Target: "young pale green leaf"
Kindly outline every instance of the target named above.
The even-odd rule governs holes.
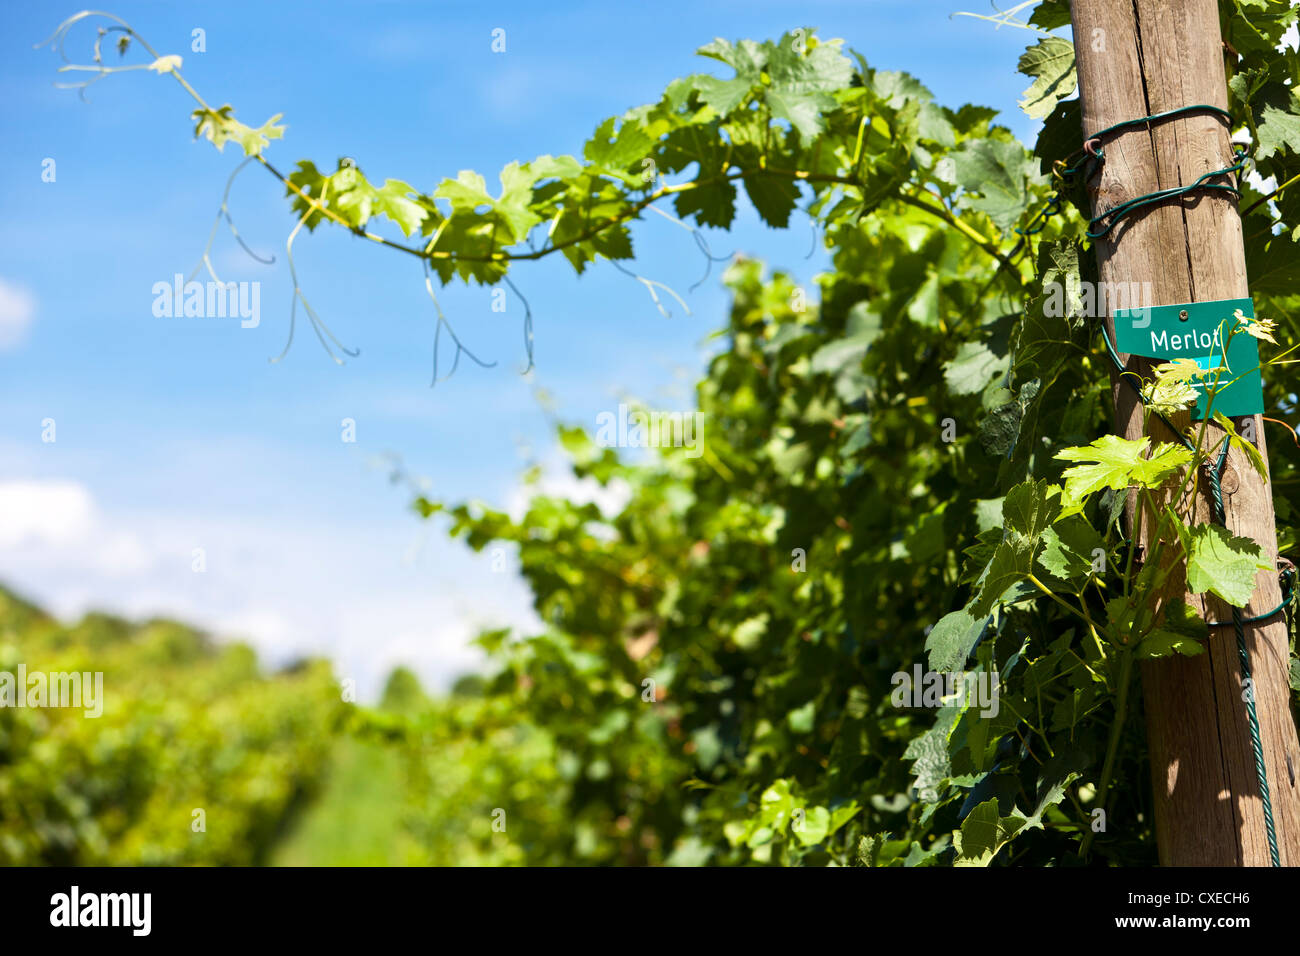
[[[448,200],[455,212],[474,212],[481,206],[493,204],[494,200],[487,191],[483,176],[471,170],[461,170],[455,180],[446,179],[439,185],[434,197]]]
[[[270,140],[282,138],[285,127],[276,124],[283,114],[276,114],[260,127],[254,129],[233,118],[233,107],[228,103],[216,110],[201,108],[193,111],[192,118],[196,120],[195,137],[206,137],[220,151],[224,151],[224,145],[230,141],[238,142],[246,156],[259,155],[268,146]]]
[[[529,164],[521,164],[512,161],[505,166],[500,174],[502,189],[501,197],[492,203],[496,213],[510,230],[510,235],[500,237],[504,244],[522,241],[533,227],[542,219],[531,206],[534,186],[540,174]]]
[[[1143,385],[1141,391],[1143,404],[1149,411],[1168,416],[1195,406],[1199,396],[1197,389],[1181,373],[1176,375],[1158,375],[1156,379]],[[1171,363],[1161,368],[1177,367]]]
[[[1077,501],[1103,488],[1122,490],[1134,484],[1157,489],[1180,468],[1191,462],[1192,452],[1181,446],[1165,443],[1159,444],[1148,458],[1145,453],[1150,443],[1150,438],[1130,440],[1107,434],[1086,446],[1062,449],[1054,457],[1060,460],[1080,462],[1063,472],[1066,496]]]
[[[1245,454],[1256,472],[1264,479],[1268,480],[1267,464],[1263,456],[1254,444],[1246,440],[1240,435],[1231,419],[1216,410],[1213,414],[1214,421],[1226,432],[1233,447]]]
[[[323,175],[310,160],[300,160],[295,171],[288,176],[288,183],[314,199],[320,196],[327,177]],[[293,189],[286,185],[286,195],[293,197],[292,208],[295,214],[300,217],[307,213],[311,205]],[[314,229],[323,216],[319,211],[314,211],[306,218],[306,225],[309,231]]]
[[[161,75],[167,73],[180,69],[183,61],[181,55],[168,55],[160,56],[148,66],[148,69]]]
[[[384,185],[375,193],[374,208],[375,213],[384,215],[396,223],[402,231],[404,236],[409,236],[418,231],[426,215],[425,209],[409,197],[419,193],[410,185],[400,180],[386,179]]]
[[[858,863],[863,866],[870,867],[876,866],[877,859],[886,835],[871,834],[860,837],[856,853]]]
[[[377,191],[355,165],[342,165],[329,178],[330,207],[345,219],[350,226],[358,229],[363,228],[376,211]]]

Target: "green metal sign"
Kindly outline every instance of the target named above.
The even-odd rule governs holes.
[[[1207,419],[1207,385],[1216,388],[1212,410],[1233,417],[1263,414],[1263,402],[1257,340],[1243,330],[1229,335],[1239,323],[1233,314],[1239,309],[1248,321],[1254,318],[1253,301],[1248,298],[1136,309],[1121,309],[1114,312],[1116,350],[1160,360],[1191,359],[1207,371],[1190,383],[1200,392],[1193,419]]]

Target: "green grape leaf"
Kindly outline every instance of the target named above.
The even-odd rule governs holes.
[[[1151,659],[1171,656],[1175,654],[1186,656],[1196,656],[1204,651],[1203,643],[1187,636],[1163,629],[1156,629],[1149,633],[1138,645],[1137,656],[1142,659]]]
[[[977,618],[964,608],[945,615],[933,627],[926,639],[925,648],[928,653],[928,667],[932,672],[955,672],[963,670],[971,652],[993,619],[991,614]]]
[[[344,217],[353,228],[362,228],[373,214],[376,197],[376,191],[359,169],[351,165],[345,165],[340,167],[330,178],[330,205],[333,210]]]
[[[789,217],[794,208],[799,197],[799,190],[793,179],[768,174],[747,176],[744,181],[746,193],[765,223],[772,228],[786,228],[789,223]]]
[[[824,95],[798,92],[773,87],[767,90],[764,98],[775,119],[788,121],[806,144],[812,141],[823,130],[822,109],[833,107],[835,100]]]
[[[969,140],[952,156],[956,181],[969,194],[962,197],[962,204],[985,213],[1001,231],[1008,231],[1025,212],[1031,201],[1027,179],[1037,179],[1034,160],[1019,143],[988,139]]]
[[[300,160],[295,171],[288,176],[288,182],[313,198],[319,198],[327,179],[310,160]],[[306,214],[309,208],[309,203],[286,184],[286,195],[293,197],[292,210],[299,216]],[[314,210],[305,222],[309,231],[314,229],[322,219],[322,213]]]
[[[971,811],[963,822],[960,830],[953,833],[953,843],[957,853],[953,865],[957,867],[988,866],[997,853],[1026,825],[1026,819],[1016,816],[1000,817],[997,798],[993,798],[978,805]]]
[[[698,186],[678,193],[674,202],[675,210],[682,219],[693,215],[699,225],[729,229],[734,218],[737,192],[733,182],[721,182],[707,186]]]
[[[1271,102],[1263,107],[1258,120],[1258,130],[1259,140],[1254,152],[1255,158],[1261,161],[1284,149],[1296,154],[1300,154],[1300,98],[1294,92],[1290,92],[1283,108]]]
[[[584,145],[584,156],[591,163],[611,173],[624,175],[633,164],[649,155],[654,141],[640,124],[624,121],[615,132],[615,118],[611,117],[599,125],[591,139]],[[630,178],[634,181],[639,181],[640,172]]]
[[[1258,475],[1267,481],[1268,477],[1267,463],[1263,456],[1255,445],[1241,437],[1231,419],[1216,410],[1213,414],[1214,421],[1228,434],[1231,445],[1245,455]]]
[[[1032,85],[1025,91],[1019,104],[1022,110],[1034,119],[1043,119],[1054,110],[1058,102],[1074,93],[1077,85],[1076,67],[1074,45],[1068,40],[1055,36],[1050,36],[1027,48],[1018,63],[1018,71],[1035,79]]]
[[[568,155],[554,156],[547,154],[538,157],[524,165],[534,183],[542,180],[557,179],[563,180],[577,177],[582,169],[582,165],[575,157]]]
[[[1078,514],[1073,514],[1057,521],[1054,525],[1043,533],[1044,547],[1038,559],[1041,566],[1053,577],[1061,581],[1073,581],[1104,571],[1104,567],[1098,568],[1094,564],[1100,550],[1100,557],[1105,560],[1105,541],[1085,518]]]
[[[1022,483],[1010,489],[1004,498],[1002,511],[1007,527],[1031,539],[1037,539],[1051,526],[1061,512],[1062,506],[1059,488],[1052,486],[1045,480]]]
[[[750,78],[742,77],[725,80],[706,74],[698,74],[690,78],[694,89],[698,92],[701,100],[722,117],[732,112],[745,98],[753,87]]]
[[[795,34],[786,34],[774,49],[770,49],[766,65],[774,87],[801,93],[832,93],[850,86],[853,74],[852,63],[841,51],[841,40],[819,41],[809,36],[811,30],[803,30],[798,33],[803,43],[798,42]]]
[[[953,358],[944,364],[944,379],[948,389],[953,395],[968,395],[980,393],[994,380],[1005,375],[1009,364],[1008,356],[998,356],[983,343],[975,340],[960,343]]]
[[[1256,572],[1269,569],[1273,567],[1263,554],[1256,542],[1249,538],[1231,535],[1228,530],[1217,524],[1200,524],[1191,529],[1187,565],[1187,581],[1189,590],[1193,593],[1211,592],[1235,607],[1245,607],[1255,589]]]
[[[434,194],[435,198],[447,199],[451,204],[454,212],[475,212],[480,206],[492,206],[495,202],[487,191],[484,178],[479,174],[471,170],[461,170],[455,180],[444,179]]]
[[[1041,543],[1031,542],[1019,536],[1010,536],[1001,541],[994,552],[977,598],[971,606],[971,614],[976,617],[987,615],[1008,590],[1026,579],[1032,572],[1036,551],[1041,547]]]
[[[1044,778],[1039,780],[1039,794],[1037,804],[1032,814],[1025,818],[1022,829],[1042,829],[1042,817],[1050,807],[1058,805],[1064,799],[1066,790],[1071,783],[1081,775],[1076,771],[1062,772],[1063,764],[1054,768],[1058,772],[1053,776],[1049,777],[1045,769]],[[1019,811],[1015,811],[1011,816],[1020,817]]]
[[[803,815],[802,825],[791,828],[797,841],[804,846],[813,846],[822,842],[831,833],[831,813],[825,806],[814,806],[806,809]]]
[[[1005,455],[1014,447],[1019,435],[1024,409],[1020,401],[1013,399],[995,406],[980,423],[978,429],[978,435],[981,446],[988,455]],[[1002,394],[1011,394],[1004,390]]]
[[[506,165],[500,174],[502,194],[493,204],[494,209],[510,230],[510,237],[502,237],[502,242],[507,245],[524,240],[531,229],[541,221],[541,217],[531,208],[534,184],[538,178],[538,171],[530,164],[521,165],[512,161]]]
[[[1071,25],[1071,14],[1068,0],[1042,0],[1034,9],[1028,20],[1029,24],[1044,30],[1051,30]]]
[[[717,60],[731,66],[739,76],[748,78],[756,82],[766,60],[761,45],[751,40],[745,39],[734,45],[723,39],[718,38],[696,51],[698,55]]]

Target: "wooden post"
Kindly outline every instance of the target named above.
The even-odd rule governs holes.
[[[1160,860],[1163,865],[1268,866],[1270,858],[1233,627],[1214,628],[1204,655],[1145,662],[1142,673]],[[1085,136],[1120,122],[1199,103],[1227,108],[1224,64],[1216,0],[1071,0]],[[1104,289],[1150,282],[1154,307],[1249,296],[1240,219],[1235,197],[1223,192],[1199,192],[1131,214],[1094,248]],[[1232,165],[1227,124],[1220,116],[1205,111],[1107,136],[1101,176],[1088,184],[1096,216],[1123,201],[1159,189],[1191,183],[1206,172]],[[1245,628],[1281,865],[1300,865],[1300,748],[1290,706],[1287,629],[1281,615]],[[1227,524],[1233,534],[1254,538],[1270,559],[1277,557],[1271,486],[1233,449],[1222,477]],[[1143,412],[1132,389],[1115,380],[1112,388],[1117,432],[1130,439],[1143,435]],[[1276,573],[1263,570],[1243,618],[1266,613],[1281,601]],[[1231,620],[1231,609],[1216,599],[1191,595],[1187,602],[1212,619]],[[1127,368],[1147,373],[1151,360],[1122,355]],[[1267,458],[1262,419],[1253,417],[1256,445]],[[1213,520],[1209,501],[1199,501],[1197,521]],[[1155,419],[1153,438],[1170,440],[1163,426]],[[1239,431],[1249,434],[1249,417],[1235,420]],[[1110,827],[1133,826],[1133,821],[1110,819]],[[1114,342],[1114,319],[1105,319]],[[1181,590],[1185,579],[1179,574],[1173,585]]]

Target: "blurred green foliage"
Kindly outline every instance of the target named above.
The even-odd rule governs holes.
[[[320,781],[344,705],[326,662],[311,661],[269,678],[260,671],[252,650],[241,644],[214,645],[201,633],[171,621],[157,620],[137,625],[96,613],[67,628],[9,592],[0,589],[0,671],[15,672],[21,662],[30,672],[103,672],[103,713],[92,719],[81,709],[0,707],[0,863],[9,865],[202,864],[255,864],[265,862],[290,811],[313,792]],[[203,810],[203,831],[196,830],[196,809]]]

